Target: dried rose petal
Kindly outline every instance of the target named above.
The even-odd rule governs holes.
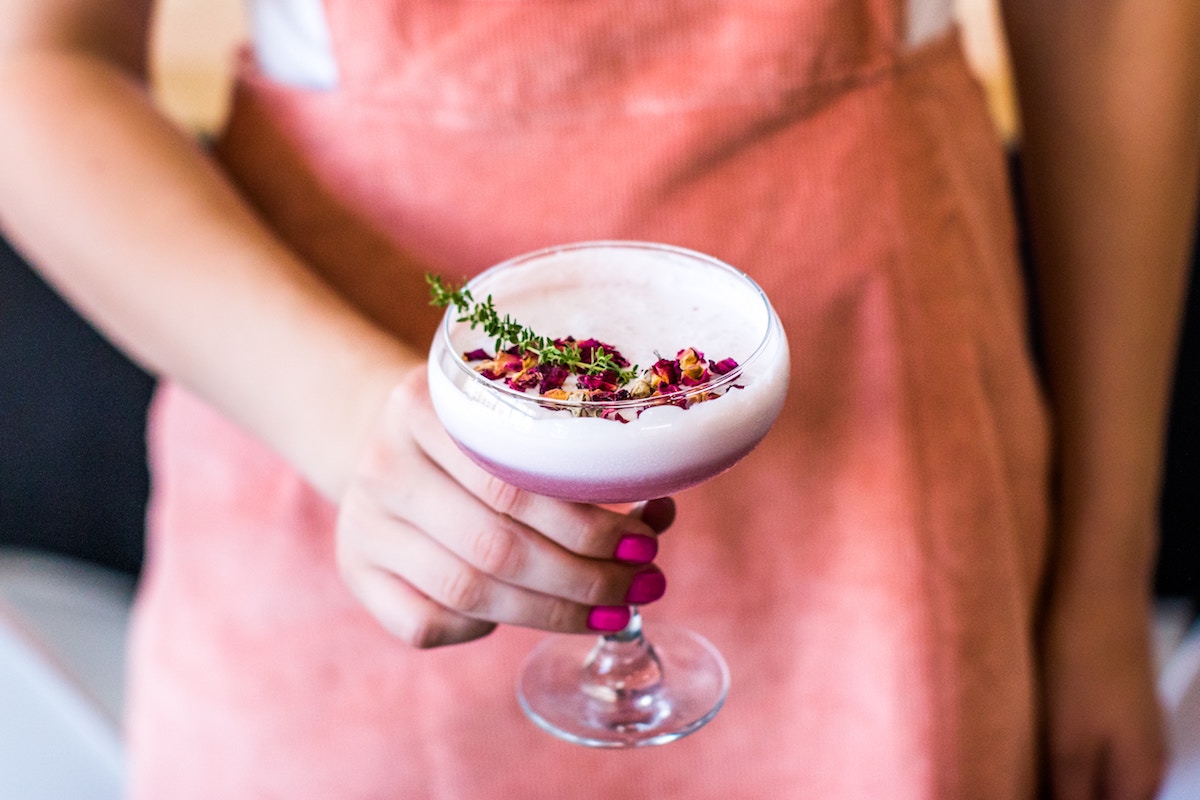
[[[543,367],[540,373],[540,379],[539,390],[541,394],[546,394],[550,391],[560,389],[571,374],[565,367],[557,366]]]
[[[607,370],[595,375],[583,375],[577,377],[577,384],[582,388],[594,391],[607,392],[614,392],[619,388],[617,372],[611,370]]]
[[[498,380],[504,376],[504,372],[493,369],[493,362],[488,361],[476,367],[476,371],[484,377],[490,380]]]
[[[687,348],[678,352],[677,360],[681,377],[679,382],[685,386],[699,386],[711,380],[711,374],[708,370],[703,355],[693,348]]]
[[[508,352],[500,352],[492,359],[481,363],[475,367],[476,371],[492,381],[524,370],[524,360],[518,355]]]
[[[679,364],[681,369],[685,371],[697,368],[703,368],[705,359],[703,354],[695,349],[689,347],[678,351],[676,355],[676,360]]]
[[[674,385],[679,383],[681,376],[677,362],[666,359],[659,359],[650,369],[649,381],[656,390],[662,392],[663,385]]]
[[[506,378],[505,382],[509,387],[519,391],[523,391],[540,385],[540,376],[536,370],[525,370],[511,375]]]
[[[718,375],[723,375],[728,373],[735,369],[739,366],[737,361],[732,358],[726,358],[716,362],[710,362],[711,370]]]
[[[519,355],[509,352],[503,352],[497,354],[493,361],[495,371],[506,373],[515,373],[523,370],[525,365],[524,359]]]
[[[603,419],[614,420],[624,424],[629,422],[630,420],[620,413],[620,411],[614,408],[605,408],[607,409],[602,409],[598,416]]]

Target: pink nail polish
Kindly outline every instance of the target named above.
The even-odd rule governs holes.
[[[629,622],[631,615],[630,609],[625,606],[597,606],[592,609],[587,618],[587,625],[590,630],[601,632],[616,632],[624,629]]]
[[[666,588],[666,580],[664,574],[655,569],[637,573],[633,579],[625,598],[626,602],[633,604],[642,604],[651,602],[662,597]]]
[[[652,562],[657,554],[658,548],[657,538],[647,536],[631,534],[623,537],[619,541],[614,554],[616,560],[632,564],[648,564]]]

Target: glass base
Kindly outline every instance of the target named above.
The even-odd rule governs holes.
[[[728,668],[720,654],[706,639],[688,630],[665,625],[653,627],[652,642],[641,634],[640,616],[636,612],[627,630],[597,639],[568,635],[547,636],[528,656],[519,676],[517,692],[522,709],[542,729],[567,741],[591,747],[622,748],[666,744],[698,730],[715,716],[724,702],[730,683]]]

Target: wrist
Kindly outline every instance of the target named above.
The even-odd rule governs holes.
[[[1091,515],[1081,512],[1064,514],[1056,523],[1048,579],[1051,598],[1066,596],[1134,598],[1150,596],[1157,548],[1157,522],[1155,513],[1145,511],[1139,514],[1105,514]]]
[[[365,358],[349,370],[348,381],[330,383],[329,388],[334,427],[326,437],[327,451],[312,463],[309,478],[315,487],[328,498],[339,501],[350,482],[369,440],[377,434],[389,399],[399,386],[414,379],[424,368],[424,363],[411,354],[402,350],[374,358]]]

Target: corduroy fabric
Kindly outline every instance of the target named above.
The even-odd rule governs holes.
[[[152,500],[148,564],[133,631],[130,726],[134,798],[644,798],[837,798],[843,800],[1021,799],[1034,796],[1036,700],[1032,640],[1047,528],[1047,421],[1026,345],[1025,311],[1003,153],[955,36],[907,52],[900,0],[765,2],[630,0],[326,0],[343,85],[335,92],[303,92],[266,82],[246,61],[219,156],[268,221],[333,284],[400,336],[425,348],[437,319],[425,303],[423,271],[467,276],[509,256],[551,244],[598,238],[652,239],[708,252],[747,271],[761,283],[784,319],[794,363],[784,415],[762,446],[732,471],[678,497],[680,513],[658,556],[671,584],[665,598],[647,609],[648,624],[672,620],[706,634],[728,658],[734,682],[726,707],[704,731],[665,747],[626,752],[592,751],[549,738],[521,716],[512,692],[518,664],[541,634],[504,628],[477,644],[416,653],[388,637],[340,584],[333,562],[333,511],[280,459],[175,385],[161,388],[151,416]]]

